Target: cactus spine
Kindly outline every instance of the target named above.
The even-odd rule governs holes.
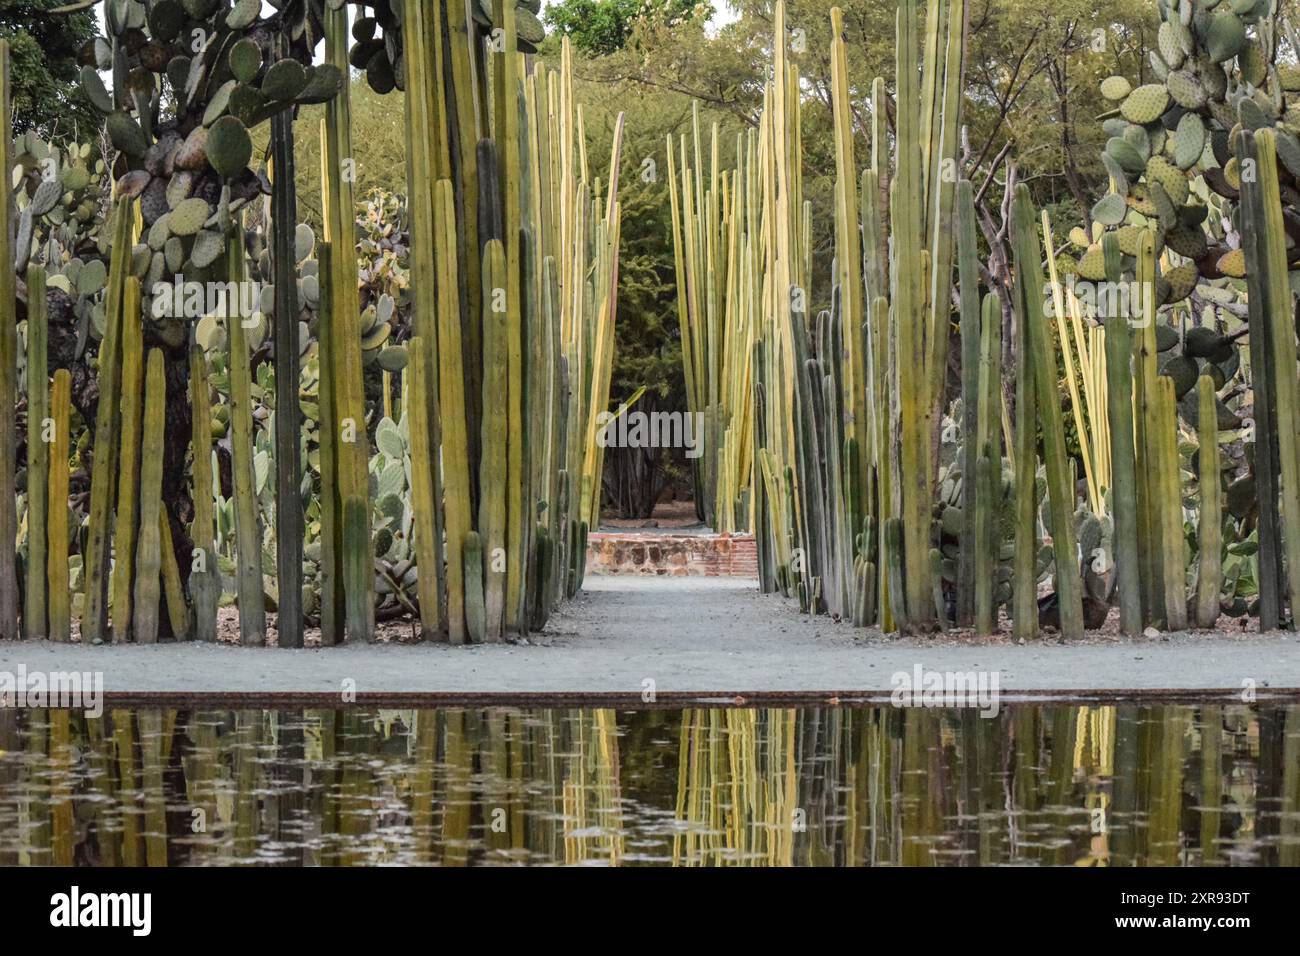
[[[1221,472],[1216,400],[1213,380],[1208,374],[1198,378],[1198,408],[1197,427],[1199,438],[1198,467],[1199,506],[1197,591],[1195,621],[1202,628],[1214,628],[1220,614],[1220,593],[1222,586],[1222,555]]]
[[[134,570],[134,636],[137,643],[156,643],[158,635],[160,602],[160,579],[162,568],[160,518],[165,520],[162,507],[161,492],[164,430],[163,426],[165,387],[162,351],[156,348],[149,351],[144,392],[144,409],[141,421],[143,436],[139,477],[139,531]],[[242,547],[239,555],[241,566],[247,561]],[[258,585],[260,590],[260,549],[258,550]],[[235,328],[241,323],[236,319],[230,324]],[[241,622],[246,615],[241,604]],[[115,621],[118,628],[125,626]],[[232,386],[234,381],[232,362]]]
[[[47,563],[49,622],[49,636],[51,640],[65,642],[71,637],[71,597],[69,573],[69,509],[68,504],[70,437],[70,400],[71,378],[68,369],[59,369],[54,373],[51,394],[51,417],[53,421],[53,440],[50,444],[50,460],[48,480]]]
[[[50,451],[47,430],[49,413],[48,354],[48,318],[45,271],[40,265],[29,265],[27,272],[28,303],[26,384],[28,399],[27,424],[27,535],[26,588],[23,619],[23,635],[30,640],[47,637],[47,535],[49,464]]]

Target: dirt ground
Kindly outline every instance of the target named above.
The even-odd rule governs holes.
[[[295,650],[195,644],[96,646],[0,642],[0,670],[102,670],[106,690],[120,692],[334,693],[353,685],[358,693],[527,694],[598,694],[638,699],[645,692],[732,698],[749,694],[852,696],[888,695],[894,674],[920,667],[940,671],[997,671],[1003,694],[1175,691],[1300,691],[1300,636],[1228,630],[1161,635],[1130,640],[1105,631],[1071,644],[1050,636],[1020,645],[1005,636],[981,640],[959,635],[899,639],[800,614],[793,602],[759,594],[753,581],[731,578],[588,577],[586,590],[557,612],[544,632],[514,643],[462,647],[411,644],[411,622],[392,622],[381,628],[385,646],[346,646]],[[232,611],[223,611],[223,633],[236,637]]]

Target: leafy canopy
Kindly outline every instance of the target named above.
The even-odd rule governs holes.
[[[604,56],[622,49],[638,20],[650,17],[670,25],[696,19],[707,21],[713,14],[711,5],[690,0],[564,0],[546,9],[545,20],[550,27],[570,37],[578,51],[589,56]]]

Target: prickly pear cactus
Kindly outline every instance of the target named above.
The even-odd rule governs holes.
[[[1231,570],[1234,554],[1252,555],[1260,514],[1254,421],[1271,390],[1264,386],[1262,403],[1256,366],[1242,361],[1251,310],[1247,279],[1266,280],[1250,272],[1242,187],[1258,182],[1262,164],[1245,153],[1246,132],[1268,137],[1276,148],[1276,196],[1280,199],[1287,274],[1282,287],[1300,288],[1300,272],[1295,270],[1294,237],[1300,234],[1300,70],[1291,61],[1300,37],[1275,0],[1157,0],[1160,23],[1156,47],[1149,52],[1151,83],[1137,85],[1130,76],[1104,79],[1100,91],[1116,108],[1102,120],[1109,137],[1102,156],[1112,189],[1092,210],[1093,230],[1076,229],[1070,234],[1078,253],[1076,277],[1096,283],[1107,278],[1100,242],[1104,231],[1116,233],[1126,279],[1134,276],[1139,240],[1148,228],[1154,229],[1159,267],[1155,282],[1157,369],[1172,381],[1181,420],[1195,425],[1199,414],[1195,384],[1203,373],[1212,379],[1218,428],[1243,431],[1223,448],[1229,518],[1224,528],[1229,560],[1224,594],[1238,594],[1228,613],[1246,613],[1253,582]]]
[[[1300,164],[1300,70],[1279,58],[1280,42],[1295,40],[1291,26],[1278,17],[1276,0],[1158,0],[1160,24],[1157,47],[1149,52],[1153,82],[1135,86],[1128,77],[1112,76],[1101,82],[1101,93],[1116,106],[1103,120],[1109,138],[1102,156],[1113,190],[1093,207],[1094,232],[1077,231],[1073,238],[1079,249],[1078,277],[1096,282],[1105,279],[1099,236],[1103,228],[1119,229],[1121,249],[1131,257],[1139,230],[1151,223],[1157,231],[1157,254],[1168,251],[1175,257],[1156,283],[1159,306],[1184,302],[1194,295],[1201,303],[1222,304],[1238,298],[1229,280],[1244,277],[1236,202],[1240,193],[1241,162],[1233,152],[1237,128],[1273,128],[1286,186],[1294,187]],[[1292,188],[1288,205],[1295,214],[1300,197]]]
[[[154,286],[181,272],[197,282],[212,278],[221,261],[221,222],[270,188],[266,178],[248,167],[252,156],[251,131],[279,112],[302,104],[327,102],[339,91],[345,78],[335,66],[311,63],[313,49],[322,35],[318,3],[289,2],[265,19],[255,0],[239,0],[233,7],[217,0],[159,0],[147,6],[139,0],[110,0],[105,6],[106,37],[94,38],[81,52],[81,81],[91,102],[104,112],[107,135],[116,153],[111,169],[121,195],[138,196],[145,231],[133,254],[132,270],[144,285],[146,315]],[[289,52],[281,58],[272,54],[276,34],[287,34]],[[112,77],[106,86],[100,72]]]

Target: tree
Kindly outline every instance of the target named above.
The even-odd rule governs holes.
[[[86,11],[69,14],[50,14],[49,10],[64,4],[67,0],[0,0],[0,37],[10,42],[14,131],[19,134],[34,128],[46,139],[85,139],[98,133],[102,120],[90,104],[78,81],[80,51],[98,32],[93,12]]]
[[[545,21],[555,30],[570,37],[578,51],[588,56],[604,56],[622,49],[639,19],[652,18],[672,25],[687,20],[707,21],[712,15],[712,7],[707,3],[698,3],[693,0],[563,0],[545,10]]]
[[[615,349],[610,393],[612,407],[629,398],[644,385],[646,390],[633,408],[637,412],[684,411],[687,405],[682,364],[666,167],[663,156],[665,137],[687,131],[691,120],[690,103],[686,98],[628,85],[611,98],[605,90],[583,84],[582,97],[587,104],[587,129],[594,156],[606,154],[618,111],[628,114],[620,171],[621,245]],[[649,518],[661,492],[672,482],[686,481],[689,474],[682,449],[610,448],[606,450],[603,480],[606,506],[626,518]]]

